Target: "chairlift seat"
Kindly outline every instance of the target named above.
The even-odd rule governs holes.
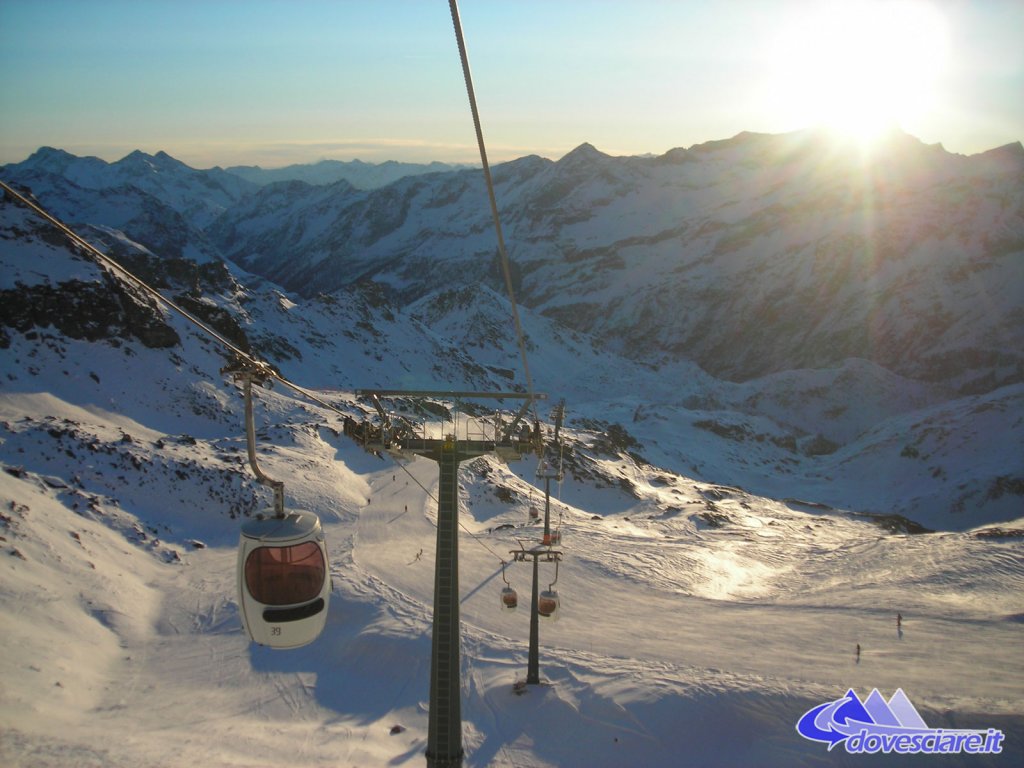
[[[502,608],[508,611],[516,609],[518,605],[518,595],[515,589],[509,586],[503,588],[501,594],[501,604]]]
[[[539,615],[545,617],[554,617],[559,606],[559,600],[557,591],[553,590],[543,590],[538,597],[537,610]]]
[[[558,529],[542,536],[542,542],[543,546],[558,546],[561,542],[561,533]]]
[[[301,647],[310,643],[318,637],[325,625],[331,588],[326,547],[319,518],[311,512],[298,511],[288,513],[282,518],[268,516],[248,521],[242,526],[239,544],[238,565],[239,604],[243,625],[249,638],[259,644],[281,649]]]

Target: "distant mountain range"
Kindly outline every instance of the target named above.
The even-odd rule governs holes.
[[[345,181],[358,189],[373,189],[385,186],[407,176],[416,176],[431,173],[443,173],[470,167],[465,164],[434,162],[424,164],[387,161],[380,163],[369,163],[358,160],[348,161],[323,160],[310,164],[295,164],[280,168],[264,169],[258,166],[234,166],[224,169],[230,173],[261,186],[282,181],[300,181],[314,185],[322,185]]]
[[[972,393],[1024,379],[1024,320],[1019,307],[1024,288],[1020,255],[1024,248],[1024,150],[1019,143],[971,157],[955,155],[900,134],[866,158],[813,131],[778,136],[747,134],[653,157],[608,157],[586,143],[556,162],[532,156],[496,167],[495,177],[520,300],[537,312],[600,338],[608,347],[652,363],[690,358],[717,376],[740,380],[780,371],[836,365],[849,358],[867,358],[898,374]],[[23,163],[4,167],[5,177],[26,184],[66,218],[113,228],[158,253],[228,259],[305,296],[371,280],[401,303],[415,301],[438,289],[479,283],[503,290],[496,274],[490,216],[479,171],[459,170],[403,177],[376,190],[359,190],[349,182],[275,181],[260,185],[219,169],[195,171],[167,155],[136,152],[113,164],[43,148]],[[295,174],[329,179],[344,163],[292,167]],[[369,167],[396,175],[411,168],[398,163]]]

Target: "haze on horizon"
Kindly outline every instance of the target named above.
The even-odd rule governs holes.
[[[491,161],[499,162],[530,154],[558,158],[585,141],[615,156],[654,153],[746,132],[782,133],[822,124],[864,142],[891,126],[965,155],[1024,139],[1024,48],[1018,43],[1024,27],[1024,4],[1010,0],[964,3],[947,0],[733,0],[728,3],[638,1],[633,3],[525,0],[508,4],[463,0],[460,6]],[[0,163],[19,162],[43,145],[114,161],[136,149],[166,152],[196,168],[248,164],[269,168],[324,159],[475,162],[478,158],[448,5],[440,0],[380,0],[376,2],[191,0],[38,0],[32,3],[0,0]]]

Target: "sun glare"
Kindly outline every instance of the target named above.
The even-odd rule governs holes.
[[[772,106],[781,122],[801,127],[822,126],[867,145],[881,133],[912,123],[934,106],[938,82],[948,58],[948,33],[945,20],[938,10],[922,0],[877,2],[823,2],[805,6],[805,14],[786,23],[772,49],[773,74],[771,90]]]

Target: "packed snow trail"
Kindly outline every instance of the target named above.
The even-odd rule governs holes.
[[[798,737],[793,727],[802,713],[853,688],[905,689],[930,725],[1004,728],[1008,756],[1022,753],[1024,679],[1019,644],[1024,558],[1018,543],[981,541],[960,534],[908,538],[880,535],[877,528],[837,516],[806,532],[800,512],[750,498],[748,514],[788,533],[768,539],[748,520],[741,531],[682,531],[681,522],[618,514],[595,520],[572,509],[566,516],[565,560],[560,574],[561,618],[541,625],[541,685],[517,697],[511,687],[525,675],[528,614],[499,611],[500,571],[495,557],[466,534],[461,535],[464,727],[468,766],[677,765],[684,754],[690,765],[810,765],[825,758],[821,747]],[[309,480],[296,489],[301,506],[318,510],[324,520],[335,588],[325,635],[307,648],[278,653],[246,643],[235,606],[235,548],[230,542],[187,552],[179,564],[160,562],[150,548],[131,545],[102,517],[90,522],[56,501],[61,491],[4,473],[5,493],[47,513],[24,515],[34,545],[7,564],[53,597],[83,606],[77,638],[93,637],[104,649],[104,663],[70,663],[67,624],[79,613],[38,613],[35,632],[51,624],[52,657],[40,657],[32,638],[8,650],[4,676],[29,695],[48,679],[49,693],[18,713],[8,691],[3,702],[4,736],[0,756],[9,765],[247,765],[422,765],[426,726],[434,531],[432,503],[402,469],[341,445],[337,461],[287,458]],[[467,481],[461,522],[501,553],[537,536],[521,506],[489,501]],[[79,551],[107,581],[55,580],[58,553],[72,574]],[[759,597],[736,597],[747,562],[761,562]],[[436,463],[416,459],[406,467],[428,489],[436,480]],[[19,598],[3,597],[6,625],[17,626],[10,611],[47,604]],[[974,597],[969,613],[947,595],[954,590]],[[512,567],[509,576],[525,592],[528,569]],[[952,764],[998,765],[994,757]],[[722,599],[708,598],[708,584],[720,585]],[[893,620],[903,612],[902,639]]]
[[[499,611],[500,565],[495,555],[537,540],[540,528],[526,525],[530,461],[490,466],[489,476],[521,501],[503,503],[470,465],[462,476],[460,522],[487,546],[460,533],[463,634],[463,707],[467,767],[678,765],[683,755],[691,765],[814,765],[827,757],[823,747],[800,738],[794,724],[810,708],[855,689],[905,690],[930,726],[1000,728],[1006,732],[1005,758],[949,760],[950,765],[1013,765],[1024,749],[1024,661],[1019,652],[1024,602],[1024,553],[1017,539],[989,540],[962,533],[898,537],[838,512],[808,514],[776,501],[694,484],[673,507],[582,484],[565,488],[560,619],[541,624],[541,676],[547,683],[515,696],[512,685],[526,674],[528,613]],[[176,499],[159,524],[175,536],[207,538],[209,546],[190,550],[157,540],[113,499],[82,491],[53,475],[68,460],[99,477],[105,462],[122,467],[118,453],[93,453],[86,463],[37,448],[32,424],[60,404],[52,398],[9,395],[5,449],[26,463],[0,474],[8,521],[0,611],[9,636],[2,664],[0,760],[12,766],[228,766],[422,765],[426,731],[435,508],[423,490],[436,484],[437,464],[418,458],[402,467],[367,455],[327,430],[299,429],[264,458],[269,470],[290,478],[288,504],[318,512],[325,525],[334,586],[326,631],[313,645],[284,653],[249,645],[242,632],[235,600],[237,522],[205,515],[199,487],[150,471],[144,490],[118,484],[123,501]],[[89,411],[57,409],[88,442],[93,430],[147,434],[131,451],[169,439],[123,420],[119,428],[91,426]],[[178,441],[160,451],[212,465],[221,442]],[[686,507],[704,511],[708,494],[727,522],[720,528],[696,525]],[[529,569],[515,565],[507,575],[525,595]],[[542,589],[553,575],[542,567]]]

